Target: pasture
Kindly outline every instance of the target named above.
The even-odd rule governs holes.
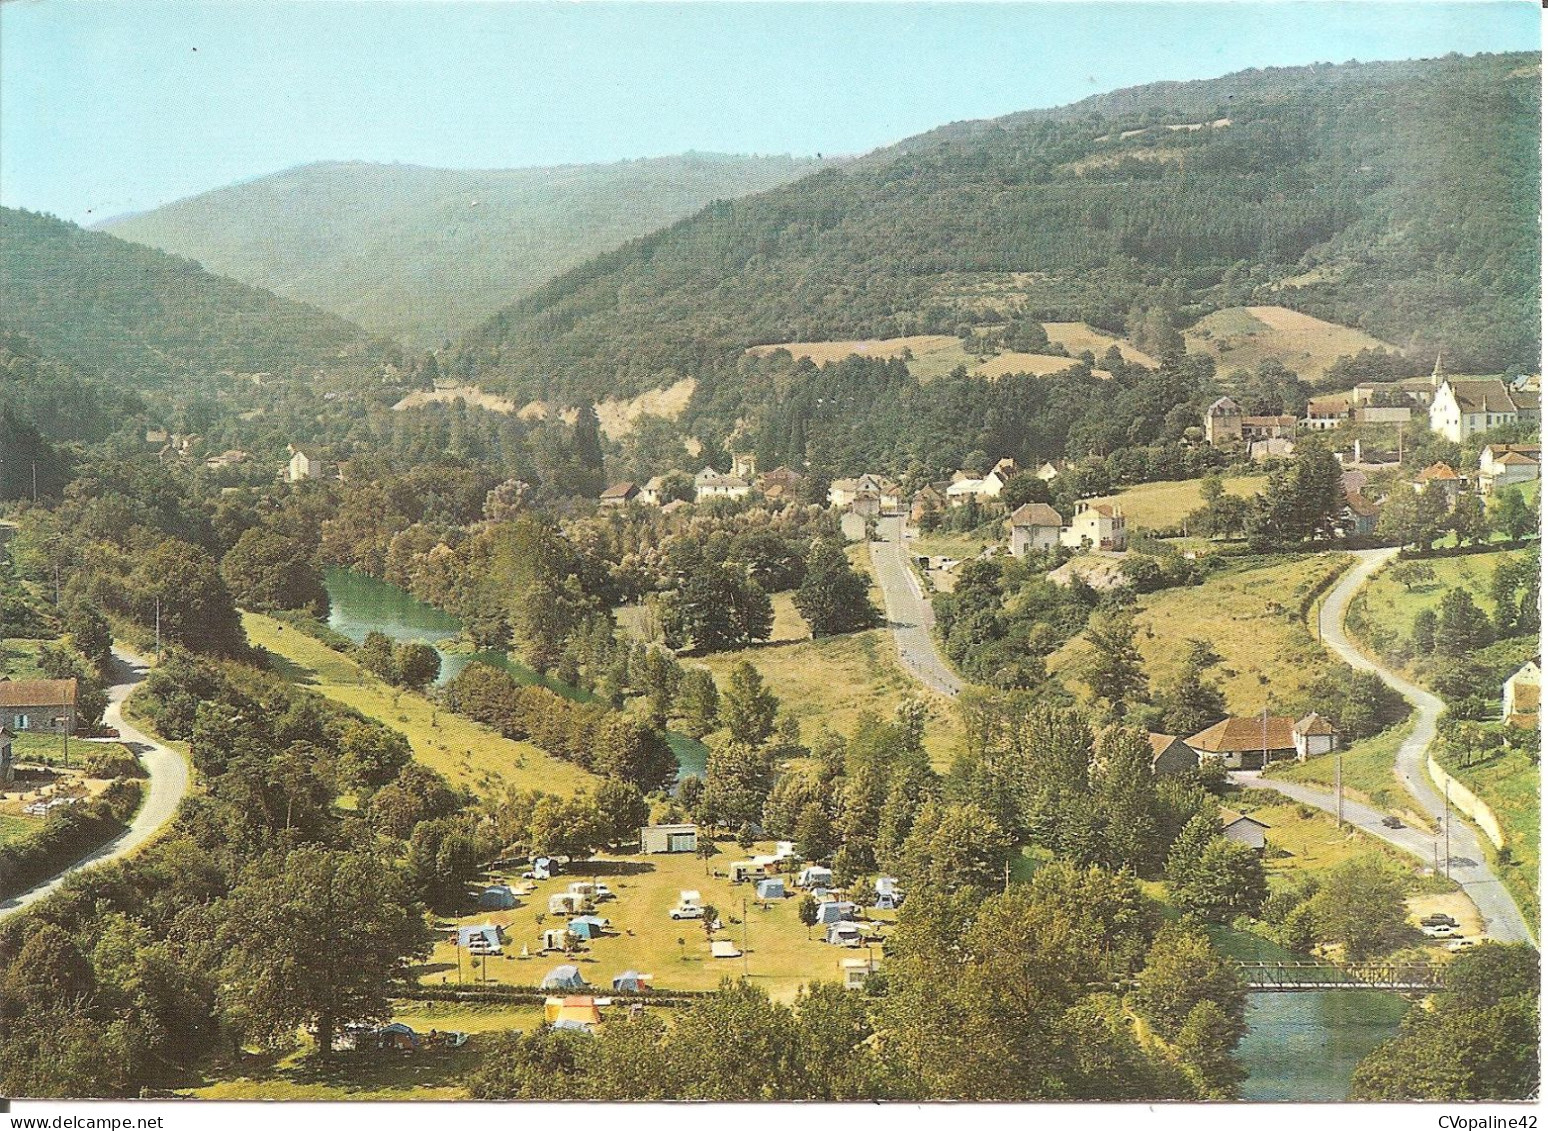
[[[1219,372],[1225,376],[1239,369],[1253,372],[1260,362],[1273,358],[1314,384],[1339,357],[1358,353],[1362,349],[1397,349],[1357,329],[1332,323],[1280,306],[1249,306],[1229,308],[1210,314],[1183,333],[1188,352],[1207,353],[1215,359]]]
[[[1116,504],[1122,508],[1130,530],[1168,530],[1178,528],[1186,516],[1204,505],[1201,491],[1202,479],[1140,484],[1090,502]],[[1236,476],[1223,480],[1226,493],[1248,498],[1260,492],[1267,481],[1267,476]]]

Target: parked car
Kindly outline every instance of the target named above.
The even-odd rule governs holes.
[[[1456,927],[1460,925],[1458,921],[1446,913],[1435,912],[1425,916],[1420,921],[1421,927],[1441,926]]]
[[[1472,947],[1476,944],[1476,940],[1462,938],[1458,938],[1448,944],[1447,950],[1455,952]]]
[[[1455,928],[1447,924],[1436,924],[1421,927],[1423,932],[1428,938],[1437,939],[1455,938],[1456,934]]]
[[[702,919],[704,912],[702,907],[690,907],[678,906],[671,910],[670,915],[673,920]]]
[[[617,898],[606,884],[600,883],[595,883],[593,893],[593,900],[598,902]]]
[[[1381,823],[1386,827],[1390,829],[1400,829],[1404,827],[1403,823],[1399,818],[1390,815],[1383,818]]]

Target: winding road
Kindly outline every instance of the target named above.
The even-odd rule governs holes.
[[[918,680],[933,691],[950,696],[958,695],[964,685],[937,652],[932,634],[934,622],[933,610],[908,562],[903,517],[883,517],[878,522],[878,540],[870,543],[871,558],[886,607],[886,616],[903,666]]]
[[[109,704],[104,713],[104,725],[118,730],[121,743],[139,758],[149,775],[148,789],[141,806],[125,832],[82,857],[46,881],[0,903],[0,919],[17,913],[57,891],[73,873],[94,865],[125,857],[153,838],[172,817],[189,788],[190,778],[188,763],[177,752],[152,740],[123,719],[122,703],[147,674],[148,666],[142,658],[116,646],[113,651],[116,682],[108,688]]]
[[[1375,673],[1414,707],[1414,724],[1398,750],[1394,772],[1421,810],[1441,827],[1448,807],[1427,776],[1427,759],[1444,701],[1370,659],[1347,636],[1344,617],[1355,594],[1379,570],[1396,556],[1396,549],[1355,551],[1356,563],[1344,573],[1325,598],[1319,613],[1319,630],[1324,646],[1353,668]],[[1526,921],[1504,885],[1489,866],[1476,830],[1455,810],[1449,822],[1450,877],[1457,882],[1479,910],[1487,935],[1502,942],[1535,942]],[[1391,830],[1380,823],[1387,814],[1346,798],[1343,806],[1344,818],[1364,831],[1434,866],[1440,866],[1444,840],[1441,835],[1405,827]],[[1338,809],[1333,792],[1242,771],[1231,775],[1238,783],[1272,789],[1296,800],[1333,813]]]

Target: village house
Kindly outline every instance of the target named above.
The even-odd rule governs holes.
[[[1081,502],[1078,507],[1070,525],[1060,532],[1060,541],[1065,547],[1122,553],[1127,549],[1126,523],[1121,509],[1114,504]]]
[[[288,448],[290,458],[285,471],[285,479],[289,482],[294,483],[309,479],[322,478],[325,466],[315,448],[291,444]]]
[[[719,497],[740,499],[747,496],[751,488],[747,480],[737,476],[722,474],[709,467],[705,467],[694,478],[696,502]]]
[[[1502,690],[1502,716],[1505,721],[1528,730],[1537,727],[1540,701],[1541,673],[1539,659],[1534,657],[1525,663],[1504,682]]]
[[[1339,733],[1334,723],[1313,711],[1295,723],[1293,735],[1297,759],[1301,761],[1333,752],[1337,748]]]
[[[756,464],[755,453],[749,450],[739,449],[731,449],[732,465],[730,474],[734,477],[750,481],[756,476]]]
[[[1295,433],[1297,421],[1293,415],[1246,415],[1237,403],[1228,396],[1221,396],[1206,409],[1203,420],[1206,442],[1216,447],[1260,440],[1291,439]]]
[[[1346,396],[1325,396],[1311,398],[1308,403],[1305,415],[1301,422],[1302,426],[1309,431],[1327,431],[1341,427],[1348,419],[1350,411],[1350,403]]]
[[[1385,382],[1373,381],[1361,382],[1351,390],[1350,397],[1356,407],[1375,407],[1374,402],[1379,397],[1389,404],[1409,404],[1416,407],[1427,409],[1431,404],[1440,381],[1439,370],[1429,377],[1417,377]]]
[[[0,728],[14,733],[27,732],[74,735],[77,725],[78,680],[73,678],[62,680],[35,679],[25,680],[0,679]]]
[[[918,524],[926,514],[934,513],[938,514],[946,509],[948,504],[946,495],[943,489],[932,484],[928,484],[914,494],[909,516],[911,522]]]
[[[971,497],[981,501],[998,499],[1005,486],[1017,473],[1017,465],[1013,459],[1005,458],[998,461],[990,471],[981,477],[974,476],[971,472],[960,470],[954,473],[947,494],[949,506],[964,506]]]
[[[1464,380],[1447,377],[1441,381],[1429,410],[1431,429],[1456,443],[1462,443],[1474,434],[1496,427],[1525,421],[1536,422],[1540,420],[1540,392],[1510,389],[1501,379]]]
[[[1152,752],[1152,772],[1157,778],[1198,769],[1200,763],[1199,754],[1178,736],[1151,732],[1148,737]]]
[[[1260,853],[1266,849],[1266,839],[1265,835],[1268,825],[1256,819],[1228,809],[1222,809],[1220,818],[1221,822],[1221,834],[1224,839],[1236,843],[1243,844]]]
[[[640,490],[634,483],[626,481],[610,486],[599,495],[599,506],[604,507],[618,507],[625,506],[639,498]]]
[[[900,512],[902,508],[901,489],[897,484],[872,474],[865,474],[855,478],[838,479],[831,482],[828,497],[829,505],[839,509],[847,509],[869,517]]]
[[[651,477],[640,489],[637,500],[645,505],[662,506],[662,492],[667,476],[657,475]]]
[[[1357,424],[1373,426],[1379,425],[1392,426],[1405,426],[1412,420],[1414,408],[1410,405],[1388,406],[1362,405],[1354,409],[1354,419]]]
[[[1060,459],[1043,463],[1036,472],[1036,477],[1046,483],[1052,481],[1067,470],[1069,465],[1066,461]]]
[[[1261,715],[1247,718],[1228,717],[1183,741],[1203,757],[1218,759],[1227,769],[1261,770],[1269,761],[1297,757],[1297,746],[1294,731],[1296,720],[1290,717]]]
[[[1337,520],[1338,527],[1346,537],[1365,537],[1375,534],[1381,511],[1379,505],[1369,499],[1360,490],[1348,490]]]
[[[1491,494],[1504,487],[1534,481],[1540,478],[1541,448],[1539,444],[1496,444],[1486,446],[1481,454],[1478,481],[1482,492]]]
[[[1052,550],[1058,547],[1063,526],[1062,518],[1055,509],[1045,503],[1026,503],[1011,514],[1007,522],[1010,532],[1010,552],[1014,557],[1022,558],[1029,552],[1038,552]]]
[[[782,466],[772,471],[759,474],[754,481],[754,489],[768,500],[782,502],[797,500],[805,480],[804,476],[790,468]]]
[[[1421,471],[1412,483],[1413,490],[1419,494],[1423,494],[1431,483],[1438,483],[1446,495],[1448,507],[1454,508],[1463,485],[1463,480],[1453,468],[1443,462],[1437,462]]]

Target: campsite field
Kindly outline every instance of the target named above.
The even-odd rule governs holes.
[[[1326,321],[1279,306],[1230,307],[1208,315],[1183,334],[1189,352],[1206,353],[1215,359],[1219,373],[1226,376],[1239,369],[1253,371],[1263,360],[1276,359],[1308,381],[1316,382],[1340,356],[1353,356],[1363,349],[1384,349],[1396,352],[1396,348],[1359,330]]]
[[[418,760],[443,774],[455,784],[471,786],[488,795],[500,781],[522,789],[540,789],[566,795],[597,780],[585,770],[554,758],[531,743],[511,741],[469,720],[439,709],[427,697],[389,686],[346,657],[310,637],[261,614],[245,613],[242,620],[250,641],[275,655],[277,672],[294,683],[328,696],[406,735]]]
[[[805,983],[841,978],[840,961],[866,952],[827,945],[817,927],[809,930],[798,919],[799,894],[760,905],[751,884],[733,885],[725,875],[731,862],[774,851],[772,842],[759,844],[745,854],[733,841],[718,843],[719,853],[707,862],[691,854],[607,856],[575,864],[572,870],[542,882],[512,910],[475,912],[436,922],[441,929],[490,923],[502,926],[508,938],[503,955],[490,957],[479,968],[464,951],[461,966],[462,981],[537,986],[552,968],[567,963],[577,966],[589,986],[607,993],[613,977],[631,969],[654,976],[655,989],[714,990],[723,978],[748,977],[779,1000],[791,1000]],[[542,930],[566,925],[570,915],[548,915],[549,896],[565,891],[571,881],[594,878],[608,885],[618,898],[600,903],[595,913],[611,921],[610,933],[586,943],[578,954],[540,953]],[[700,920],[672,920],[668,914],[684,890],[700,891],[704,903],[717,909],[724,928],[713,937],[734,942],[745,956],[732,959],[711,958],[709,939]],[[449,932],[419,972],[421,984],[456,985],[459,977],[458,951]],[[520,883],[519,878],[495,874],[492,879]],[[519,957],[525,944],[532,957]],[[793,877],[787,877],[787,887],[794,893]]]
[[[1178,481],[1163,481],[1137,485],[1112,495],[1090,501],[1094,503],[1115,503],[1121,507],[1131,530],[1166,530],[1178,528],[1187,515],[1203,506],[1201,491],[1202,479]],[[1225,490],[1232,495],[1247,497],[1259,493],[1267,481],[1267,476],[1235,476],[1224,480]]]
[[[1298,601],[1338,562],[1334,555],[1314,555],[1277,559],[1248,558],[1228,564],[1196,587],[1172,589],[1139,598],[1136,639],[1153,692],[1180,675],[1189,639],[1209,641],[1223,660],[1207,676],[1222,686],[1231,713],[1252,716],[1267,706],[1274,714],[1305,706],[1311,685],[1334,664],[1297,614]],[[1091,650],[1082,634],[1049,656],[1048,670],[1083,701],[1089,693],[1078,675]]]

